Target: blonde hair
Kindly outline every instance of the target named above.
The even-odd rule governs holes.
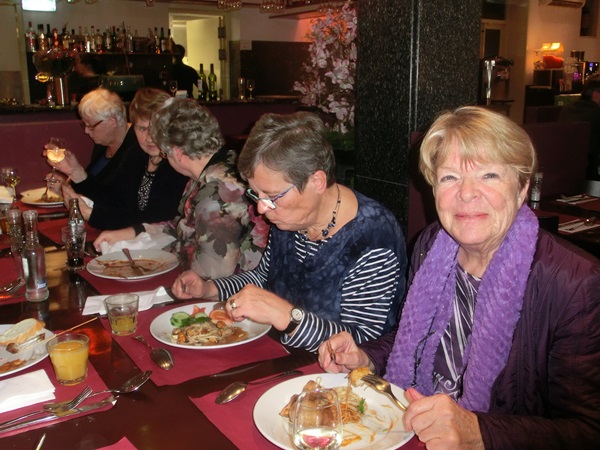
[[[444,162],[453,150],[458,149],[460,158],[463,163],[470,163],[474,162],[485,163],[504,164],[510,166],[517,174],[520,187],[523,188],[536,170],[537,164],[536,152],[528,135],[522,128],[505,116],[482,107],[470,106],[465,106],[452,111],[443,112],[435,121],[426,134],[421,145],[420,154],[419,169],[428,183],[433,187],[437,184],[436,173],[440,164]]]

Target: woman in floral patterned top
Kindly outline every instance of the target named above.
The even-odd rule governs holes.
[[[153,141],[157,144],[174,169],[190,178],[179,206],[179,214],[173,221],[157,224],[141,224],[118,231],[103,232],[94,244],[98,248],[103,240],[111,244],[119,240],[131,239],[142,231],[154,234],[162,231],[177,237],[170,250],[177,253],[183,268],[192,270],[203,278],[210,279],[229,275],[256,267],[266,246],[268,227],[258,215],[253,214],[254,205],[250,204],[244,194],[247,186],[240,178],[236,168],[236,152],[222,148],[224,142],[217,121],[207,109],[185,99],[169,99],[152,117],[150,127]]]

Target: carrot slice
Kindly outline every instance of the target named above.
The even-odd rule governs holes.
[[[191,316],[195,317],[197,313],[205,313],[206,308],[204,307],[201,308],[196,305],[193,306],[193,312],[192,310]]]

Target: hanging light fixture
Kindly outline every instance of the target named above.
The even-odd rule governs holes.
[[[218,0],[217,4],[218,8],[223,10],[227,12],[241,9],[242,5],[242,1],[238,0]]]
[[[260,13],[271,13],[280,12],[285,10],[285,0],[262,0],[261,4],[259,9]]]

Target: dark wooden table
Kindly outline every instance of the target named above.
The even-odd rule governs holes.
[[[217,377],[204,376],[178,385],[157,387],[150,380],[138,392],[121,396],[115,406],[110,410],[0,439],[0,449],[33,449],[43,433],[47,434],[43,449],[94,449],[116,443],[125,435],[137,449],[232,449],[236,448],[202,413],[188,398],[201,396],[220,389],[238,379],[251,380],[313,363],[316,359],[315,355],[304,351],[290,349],[291,355],[281,358],[250,365],[249,369],[240,373]],[[35,317],[45,321],[47,330],[59,330],[69,328],[89,318],[80,314],[87,296],[98,294],[84,280],[70,281],[64,269],[65,259],[64,251],[48,247],[47,254],[50,294],[49,301],[39,303],[23,302],[5,305],[0,302],[0,323],[14,323],[27,317]],[[90,323],[94,350],[89,359],[108,387],[117,387],[140,370],[99,322]],[[274,332],[273,337],[279,339]]]

